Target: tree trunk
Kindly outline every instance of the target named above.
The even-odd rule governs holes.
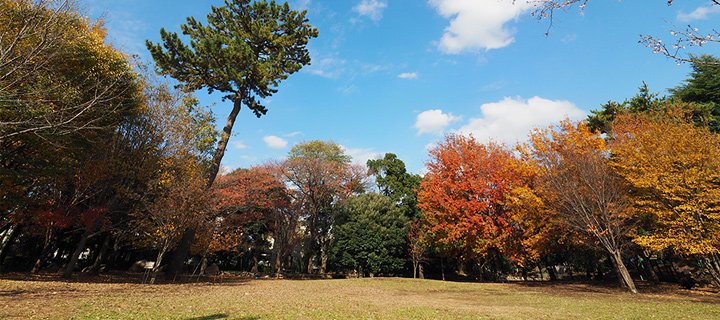
[[[49,227],[46,231],[44,244],[40,254],[33,267],[30,273],[38,273],[46,261],[48,256],[52,250],[52,242],[53,232]]]
[[[167,269],[166,274],[166,279],[173,279],[179,274],[183,272],[185,263],[187,259],[192,242],[194,238],[195,232],[194,228],[191,227],[186,229],[180,242],[174,252],[172,258],[171,262]]]
[[[718,288],[720,288],[720,257],[716,254],[711,254],[703,256],[703,261],[707,270],[711,277],[714,285]]]
[[[164,255],[167,250],[167,246],[163,246],[158,253],[155,263],[152,270],[152,274],[149,284],[154,284],[162,262]]]
[[[98,254],[95,258],[94,264],[87,268],[87,272],[94,275],[98,275],[100,270],[101,265],[110,247],[111,234],[107,234],[104,239]]]
[[[445,274],[445,270],[444,257],[441,256],[440,258],[441,264],[441,276],[443,281],[447,280],[446,279]]]
[[[320,274],[325,274],[327,269],[328,256],[326,252],[326,250],[321,250],[321,255],[320,257],[321,261],[320,270]]]
[[[63,274],[63,278],[67,279],[71,277],[75,267],[77,264],[80,255],[85,248],[88,238],[90,234],[90,230],[86,228],[82,235],[80,240],[71,256],[71,258],[67,265]]]
[[[2,243],[0,243],[0,273],[3,272],[4,261],[6,256],[9,251],[10,244],[12,244],[18,233],[19,226],[11,226],[7,231],[4,236]]]
[[[204,254],[201,260],[199,274],[201,275],[205,275],[206,273],[207,265],[208,263],[207,254]]]
[[[611,252],[611,258],[616,268],[618,275],[622,280],[623,284],[627,289],[633,293],[637,293],[638,292],[635,286],[634,282],[629,273],[622,259],[621,254],[619,250],[615,250]]]
[[[251,269],[250,272],[254,274],[257,273],[258,273],[259,269],[259,257],[258,259],[259,252],[254,252],[252,257],[253,261],[253,264]]]
[[[418,261],[417,259],[413,259],[412,264],[413,262],[413,279],[417,279],[418,269]]]
[[[242,104],[242,98],[239,94],[234,98],[233,109],[228,117],[214,156],[210,166],[206,190],[211,188],[219,171],[221,162],[227,147],[227,145],[231,136],[233,127]],[[180,243],[175,250],[171,263],[167,271],[167,277],[174,277],[182,271],[182,268],[187,257],[195,235],[195,228],[187,228],[184,232],[182,239]]]
[[[553,266],[546,266],[546,270],[548,271],[548,274],[550,281],[557,281],[558,279],[557,275],[554,264]]]
[[[208,190],[212,185],[219,171],[221,162],[227,147],[229,140],[231,136],[233,127],[242,105],[242,95],[237,94],[233,102],[233,108],[227,119],[226,124],[223,129],[215,154],[213,158],[209,172],[207,188]]]

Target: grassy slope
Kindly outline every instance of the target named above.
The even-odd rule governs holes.
[[[397,279],[351,279],[310,281],[266,280],[224,284],[183,284],[173,285],[101,284],[0,280],[0,318],[103,319],[319,319],[435,319],[590,319],[720,319],[720,297],[686,296],[671,294],[649,294],[633,295],[609,289],[576,285],[561,285],[534,287],[511,284],[456,283],[425,280]]]

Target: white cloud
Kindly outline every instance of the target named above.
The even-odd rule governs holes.
[[[353,163],[364,165],[366,164],[368,160],[373,159],[378,159],[382,158],[382,153],[375,151],[371,149],[359,148],[349,148],[345,146],[341,145],[340,147],[344,150],[345,154],[351,156]]]
[[[402,73],[398,75],[398,78],[411,80],[414,79],[416,79],[420,76],[415,72],[405,72],[407,73]]]
[[[321,55],[311,52],[311,64],[302,69],[308,73],[330,79],[336,79],[346,72],[346,60],[339,58],[336,54],[330,55]]]
[[[708,5],[706,6],[701,6],[689,13],[687,13],[680,11],[677,16],[677,20],[681,22],[686,22],[684,23],[700,20],[707,20],[709,17],[711,15],[720,13],[720,6],[716,5]]]
[[[218,175],[223,176],[228,174],[234,171],[235,169],[235,168],[222,164],[221,163],[219,170]]]
[[[269,148],[280,149],[287,147],[288,143],[288,141],[280,137],[272,135],[268,136],[264,136],[263,140]]]
[[[463,134],[471,134],[481,142],[494,141],[509,144],[526,141],[530,131],[535,128],[543,128],[556,123],[566,118],[573,120],[578,120],[586,117],[586,112],[576,107],[572,102],[561,100],[550,100],[535,96],[527,100],[507,97],[498,102],[488,103],[481,106],[481,117],[472,118],[463,126],[458,131]]]
[[[353,6],[353,11],[357,12],[361,16],[365,16],[369,18],[374,21],[378,21],[382,19],[383,12],[387,5],[386,1],[376,0],[361,0],[354,8]]]
[[[532,9],[534,5],[528,1],[495,0],[428,0],[441,16],[450,20],[450,24],[446,27],[443,35],[439,42],[440,49],[445,53],[456,54],[469,51],[498,49],[510,45],[514,40],[514,30],[506,25],[510,22],[516,20],[520,15]]]
[[[422,112],[417,116],[416,121],[414,126],[417,130],[418,134],[429,133],[436,133],[438,134],[443,132],[445,128],[453,122],[460,120],[460,117],[455,116],[449,113],[446,113],[439,109],[434,109],[428,110]]]
[[[296,131],[292,132],[285,134],[286,137],[294,137],[299,136],[303,134],[301,131]]]
[[[236,141],[231,144],[233,145],[235,149],[246,149],[247,147],[247,145],[241,141]]]

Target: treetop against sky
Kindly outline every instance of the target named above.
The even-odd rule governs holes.
[[[639,44],[640,35],[651,35],[670,43],[674,42],[671,30],[684,29],[688,24],[710,33],[720,20],[720,7],[709,1],[674,1],[671,7],[664,1],[592,1],[581,11],[577,6],[555,11],[551,22],[532,17],[533,7],[524,1],[498,0],[363,0],[341,1],[319,0],[291,0],[291,8],[307,9],[310,22],[321,34],[310,42],[311,64],[281,84],[277,93],[263,103],[269,107],[269,113],[259,120],[248,110],[242,109],[222,165],[231,168],[245,167],[284,157],[294,144],[315,139],[336,141],[359,163],[391,151],[406,161],[411,172],[423,172],[428,150],[447,132],[471,133],[480,141],[493,140],[510,144],[524,140],[532,127],[545,127],[564,118],[579,119],[609,100],[623,100],[633,95],[644,80],[652,90],[663,94],[686,78],[690,65],[676,63]],[[146,39],[159,42],[161,28],[176,32],[189,15],[203,22],[212,5],[222,5],[222,0],[198,1],[86,0],[88,15],[106,19],[110,40],[118,47],[147,61],[152,61],[144,45]],[[215,113],[221,125],[231,106],[221,102],[222,94],[197,93],[202,104],[216,106]],[[693,53],[720,54],[717,46],[704,46]]]

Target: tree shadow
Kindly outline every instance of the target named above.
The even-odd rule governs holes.
[[[230,316],[225,313],[217,313],[219,314],[215,314],[204,316],[189,318],[185,319],[188,320],[209,320],[226,319]],[[258,316],[247,316],[239,318],[241,320],[258,320],[262,319]]]
[[[204,316],[188,318],[185,320],[209,320],[224,319],[228,318],[228,315],[224,313],[219,313],[215,314]]]

